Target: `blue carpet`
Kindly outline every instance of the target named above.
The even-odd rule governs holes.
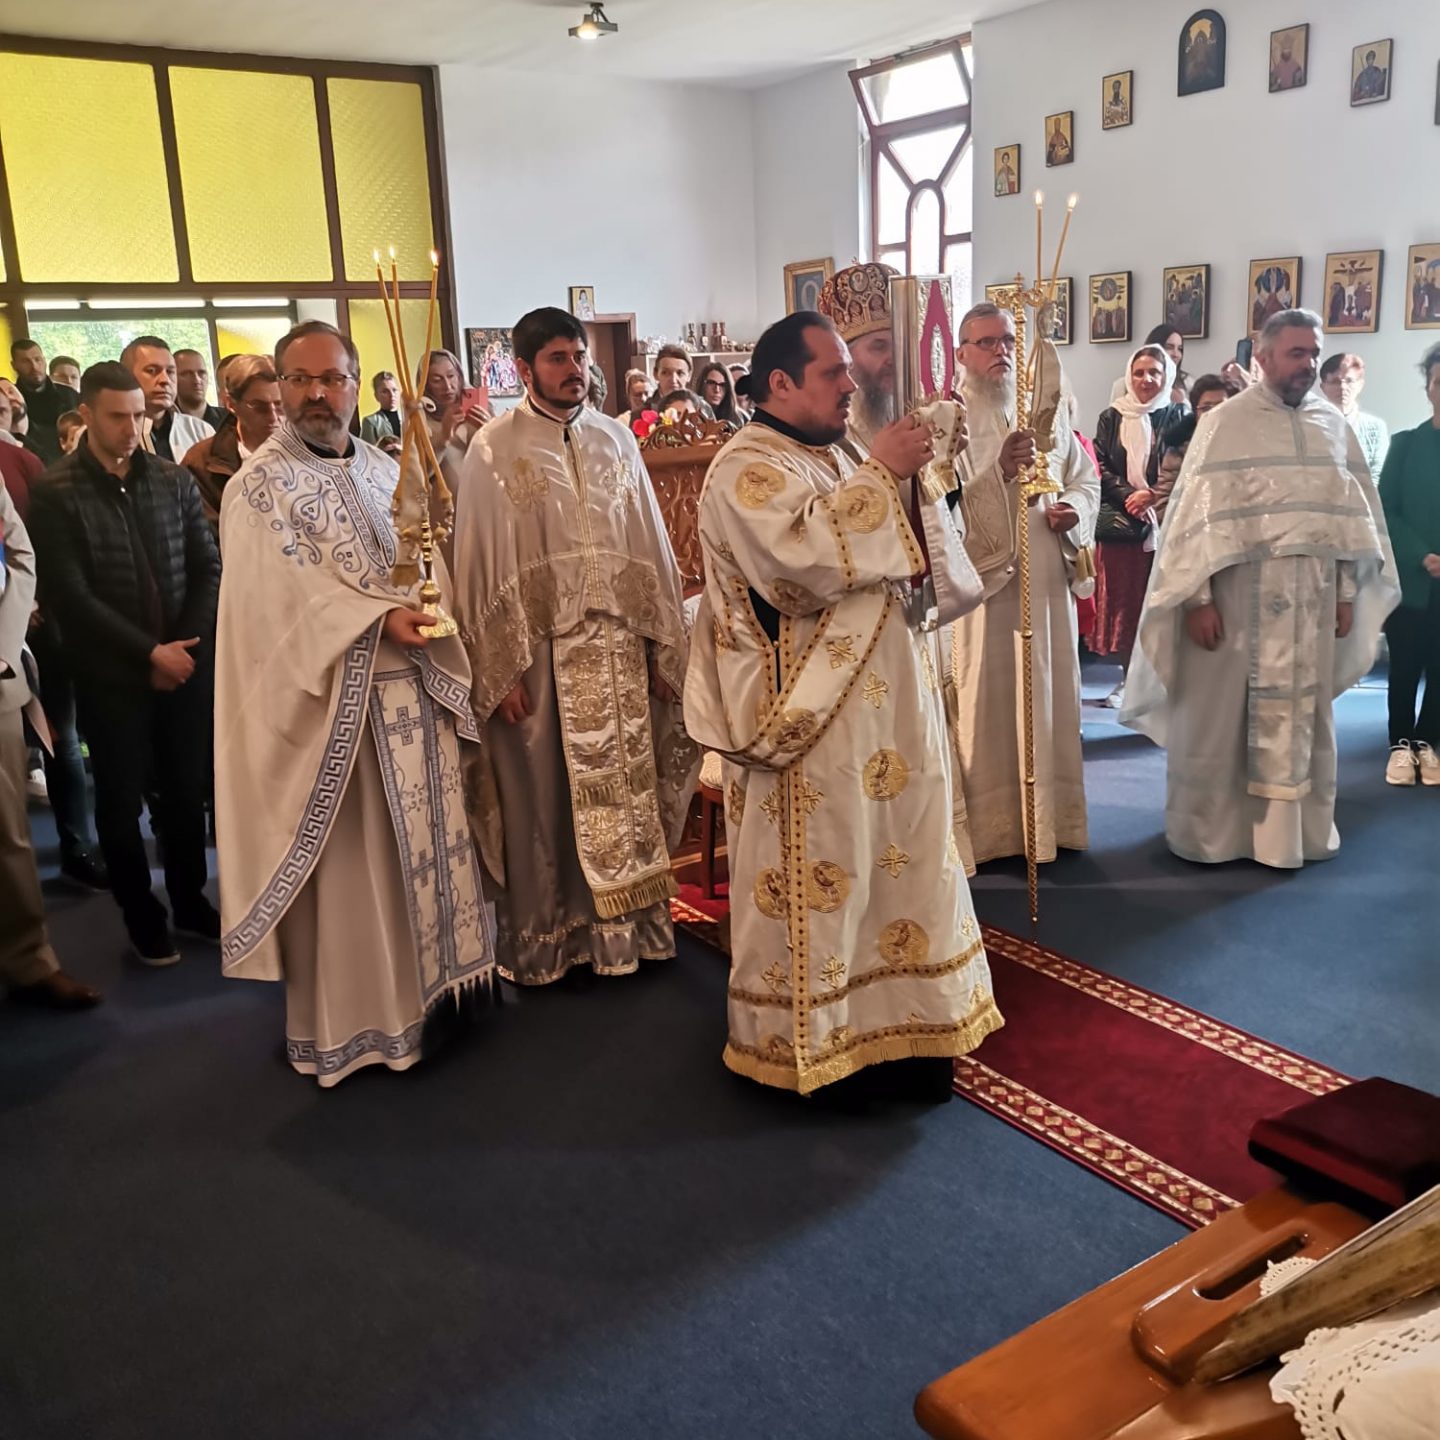
[[[53,890],[53,927],[64,964],[107,989],[107,1005],[81,1018],[0,1010],[0,1435],[37,1440],[317,1440],[635,1440],[913,1436],[912,1396],[933,1377],[1179,1237],[1178,1225],[967,1104],[849,1119],[735,1079],[721,1067],[725,976],[714,957],[685,941],[678,961],[626,980],[519,995],[447,1055],[402,1077],[367,1071],[324,1095],[279,1059],[283,1001],[279,988],[219,980],[214,951],[188,947],[185,965],[157,973],[124,966],[114,907]],[[1357,691],[1341,704],[1344,851],[1332,864],[1281,877],[1244,865],[1205,870],[1168,858],[1159,837],[1163,761],[1096,711],[1086,711],[1093,849],[1047,872],[1041,938],[1047,943],[1343,1069],[1440,1087],[1435,1048],[1433,842],[1440,792],[1385,791],[1383,695]],[[975,884],[983,918],[1023,931],[1023,872],[1002,866]]]

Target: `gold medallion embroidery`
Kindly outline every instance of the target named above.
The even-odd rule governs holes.
[[[867,761],[863,769],[862,782],[865,793],[871,798],[880,801],[886,801],[894,798],[903,792],[908,784],[910,766],[896,751],[889,749],[877,750]]]
[[[761,914],[768,918],[779,920],[785,919],[788,912],[785,877],[779,869],[768,868],[759,872],[754,885],[754,903]]]
[[[798,749],[812,737],[818,726],[818,719],[813,711],[801,708],[786,710],[775,728],[772,742],[775,750]]]
[[[740,505],[750,509],[762,508],[785,488],[785,478],[779,471],[767,466],[752,466],[743,470],[736,483],[736,494]]]
[[[846,966],[836,955],[830,955],[819,973],[821,977],[829,986],[833,990],[838,989],[845,979],[846,973]]]
[[[888,923],[878,936],[877,947],[881,958],[891,967],[914,967],[924,965],[928,960],[930,942],[926,931],[913,920],[901,919]]]
[[[872,671],[867,676],[862,689],[862,698],[876,709],[881,707],[888,694],[888,684]]]
[[[794,616],[803,616],[815,613],[825,608],[823,602],[809,589],[792,581],[777,578],[771,585],[778,607],[787,614]]]
[[[547,476],[530,459],[522,458],[516,462],[513,474],[502,482],[507,497],[516,508],[526,514],[542,508],[548,495],[550,482]]]
[[[877,866],[888,871],[893,878],[897,878],[910,861],[911,857],[908,853],[901,850],[892,843],[880,857],[877,861]]]
[[[967,939],[972,938],[977,932],[977,924],[973,915],[966,913],[962,919],[961,926],[962,935]]]
[[[840,517],[843,525],[849,531],[865,534],[874,532],[884,523],[889,511],[889,502],[884,493],[876,487],[868,484],[851,484],[840,490],[837,497]]]
[[[727,813],[730,823],[738,827],[742,822],[745,808],[746,794],[737,782],[731,781],[728,790],[728,802]]]
[[[832,669],[839,669],[849,664],[856,664],[858,659],[854,650],[853,637],[847,635],[835,640],[827,640],[826,645]]]
[[[831,861],[819,861],[812,864],[807,891],[807,900],[810,908],[821,913],[832,913],[842,906],[850,893],[851,879],[840,866]]]

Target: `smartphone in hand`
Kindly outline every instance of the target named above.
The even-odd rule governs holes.
[[[1253,360],[1253,340],[1247,337],[1237,343],[1235,355],[1235,361],[1242,369],[1249,370]]]

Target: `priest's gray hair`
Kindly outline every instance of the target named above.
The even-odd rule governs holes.
[[[994,303],[986,301],[973,305],[964,315],[961,320],[958,332],[961,342],[965,342],[966,330],[968,325],[973,321],[996,318],[1003,315],[1012,315],[1011,311],[1003,309]]]
[[[1266,321],[1260,332],[1256,346],[1256,350],[1269,350],[1281,331],[1292,328],[1312,329],[1318,331],[1323,331],[1323,323],[1320,316],[1313,311],[1296,308],[1277,312]]]

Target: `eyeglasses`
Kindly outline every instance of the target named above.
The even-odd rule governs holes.
[[[320,376],[312,376],[303,372],[291,372],[280,376],[281,382],[298,391],[308,390],[318,383],[326,390],[333,393],[343,391],[346,386],[356,382],[357,377],[349,373],[328,372]]]
[[[718,378],[709,378],[704,383],[704,388],[721,390],[725,390],[725,382]]]
[[[275,414],[284,412],[282,402],[253,399],[248,399],[241,402],[244,408],[256,415],[265,414]]]
[[[991,353],[1002,350],[1014,352],[1016,348],[1016,339],[1014,335],[1003,334],[998,336],[988,336],[973,340],[961,342],[976,347]]]

